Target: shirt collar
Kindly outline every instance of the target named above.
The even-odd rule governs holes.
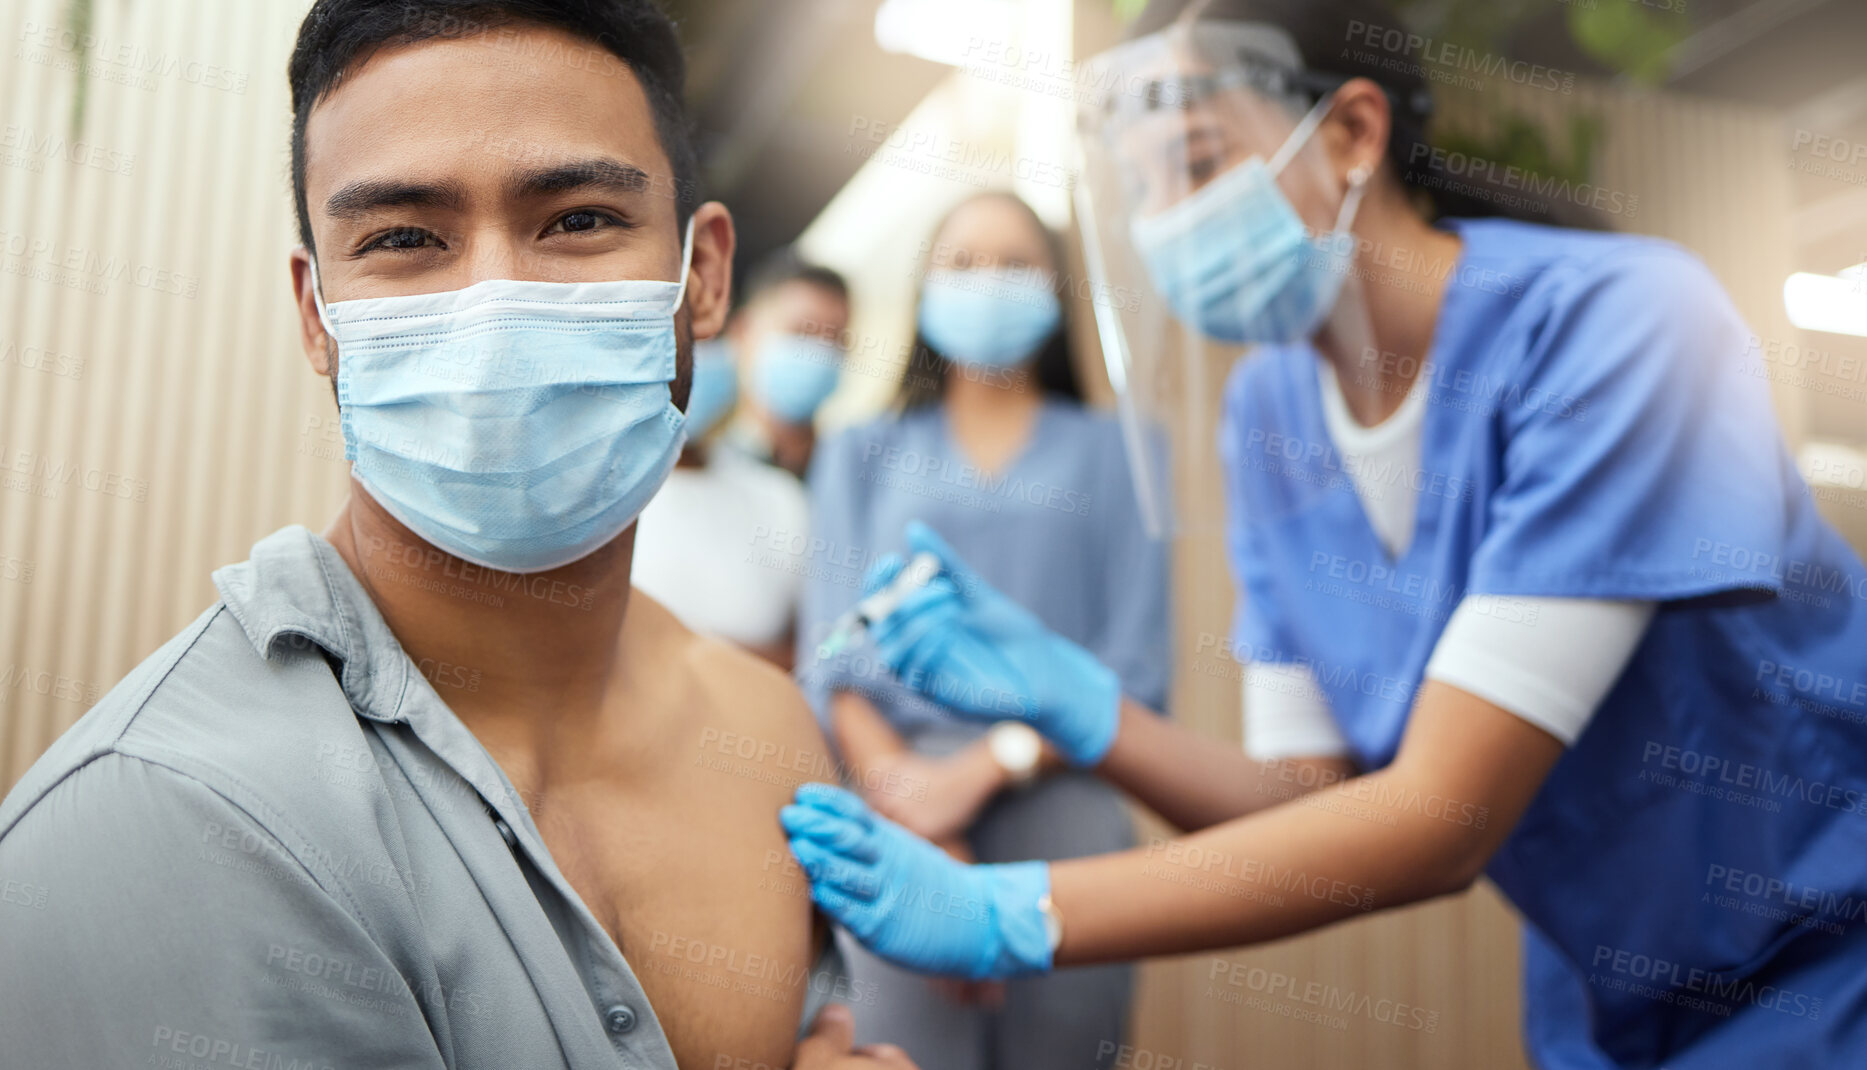
[[[405,705],[410,687],[410,663],[386,622],[340,555],[324,540],[301,525],[283,528],[254,544],[248,561],[218,569],[212,577],[223,601],[261,657],[270,660],[280,643],[301,649],[308,642],[321,648],[341,666],[339,682],[357,714],[386,724],[406,721]]]

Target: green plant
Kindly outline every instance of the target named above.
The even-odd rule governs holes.
[[[1654,10],[1632,0],[1599,0],[1592,8],[1576,5],[1569,10],[1567,21],[1571,37],[1591,57],[1643,84],[1657,85],[1669,74],[1672,52],[1689,34],[1688,20],[1679,12]]]

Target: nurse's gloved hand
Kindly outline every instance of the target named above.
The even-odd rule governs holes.
[[[911,971],[976,980],[1005,978],[1050,970],[1052,960],[1048,934],[1039,901],[1050,892],[1047,862],[969,866],[873,812],[855,794],[827,784],[809,783],[798,788],[794,804],[784,807],[779,816],[794,853],[810,878],[814,902],[876,955]]]
[[[908,596],[893,613],[869,627],[878,656],[904,684],[967,718],[994,721],[1013,719],[1027,722],[1075,766],[1094,766],[1104,757],[1116,736],[1121,688],[1116,674],[1083,648],[1055,634],[1028,611],[988,585],[931,529],[916,520],[908,525],[907,537],[912,553],[930,552],[940,559],[943,570],[931,583]],[[874,592],[889,583],[904,565],[900,557],[892,555],[877,562],[865,580],[865,591]]]

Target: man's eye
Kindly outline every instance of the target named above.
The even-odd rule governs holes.
[[[622,226],[622,222],[613,216],[596,210],[576,210],[568,213],[561,217],[548,229],[547,233],[568,233],[592,231],[607,226]]]
[[[440,240],[430,232],[417,228],[399,228],[383,234],[367,242],[359,251],[364,252],[380,249],[399,250],[408,250],[420,248],[430,245],[441,246]]]

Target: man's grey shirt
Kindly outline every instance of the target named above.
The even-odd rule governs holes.
[[[324,540],[295,526],[258,542],[249,561],[214,573],[222,600],[125,678],[42,756],[0,805],[0,1058],[8,1070],[122,1066],[267,1068],[460,1067],[676,1068],[670,1047],[631,968],[555,866],[512,784],[407,656],[346,564]]]

